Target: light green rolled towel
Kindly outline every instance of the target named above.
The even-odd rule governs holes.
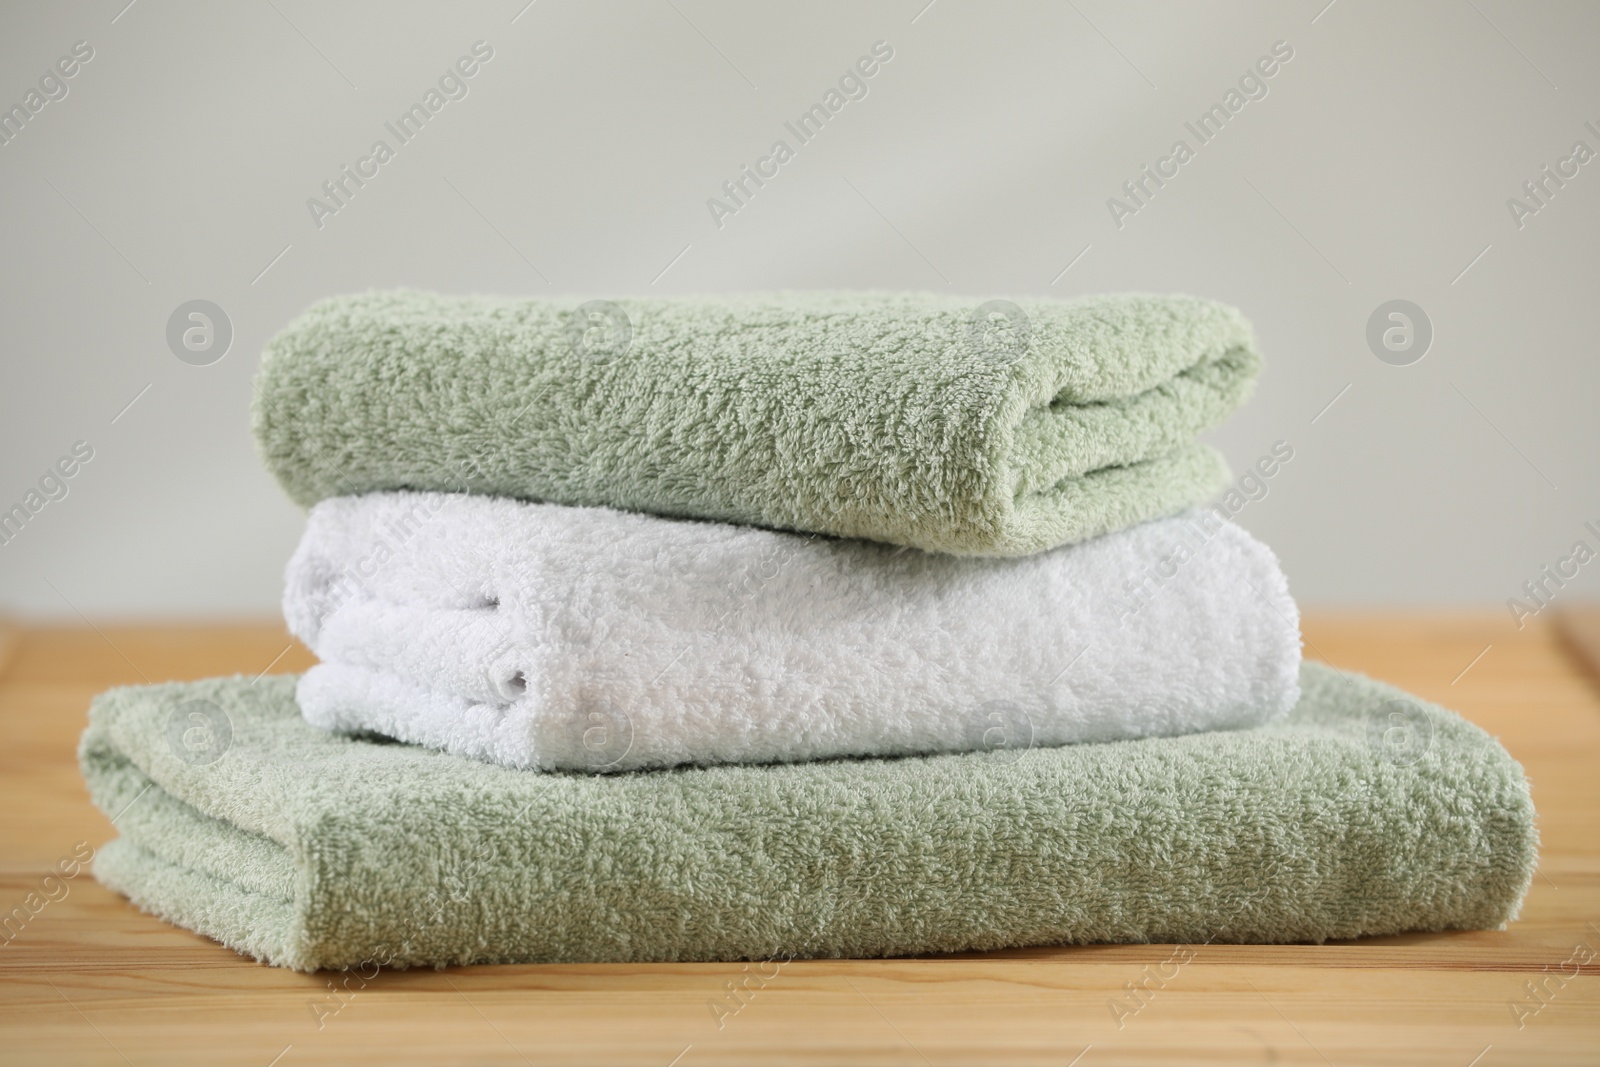
[[[602,776],[528,773],[415,747],[337,737],[305,724],[293,702],[294,677],[237,678],[114,690],[95,699],[79,756],[93,798],[124,834],[97,855],[96,877],[149,911],[272,963],[297,968],[529,961],[654,961],[893,955],[1075,942],[1297,942],[1422,930],[1496,928],[1515,916],[1535,866],[1534,814],[1523,772],[1493,738],[1453,714],[1378,683],[1306,663],[1299,706],[1268,727],[1158,739],[913,758],[705,768]]]
[[[1233,308],[1193,297],[1137,295],[997,301],[919,294],[807,293],[698,299],[494,299],[390,291],[328,299],[315,305],[266,346],[258,381],[253,424],[265,462],[297,502],[390,489],[465,491],[852,536],[959,554],[1020,555],[1087,538],[1203,502],[1228,479],[1222,458],[1194,438],[1243,403],[1260,368],[1249,325]]]

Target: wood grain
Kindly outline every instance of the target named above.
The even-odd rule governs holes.
[[[20,629],[9,619],[0,615],[0,679],[4,676],[20,637]]]
[[[314,1063],[589,1063],[690,1067],[717,1063],[976,1064],[1428,1064],[1479,1067],[1527,1063],[1600,1063],[1600,955],[1584,966],[1569,961],[1600,949],[1600,699],[1551,626],[1538,619],[1519,633],[1498,613],[1393,617],[1316,615],[1305,620],[1306,654],[1385,679],[1458,710],[1500,737],[1531,775],[1543,841],[1540,871],[1521,918],[1507,930],[1381,938],[1316,946],[1194,946],[1192,962],[1141,1004],[1126,989],[1172,954],[1172,946],[1090,946],[896,960],[791,962],[735,1000],[727,983],[745,984],[741,965],[517,966],[310,976],[259,966],[201,937],[145,916],[83,875],[28,920],[0,952],[0,1063],[300,1065]],[[72,758],[89,696],[113,684],[302,669],[313,660],[275,625],[21,629],[0,680],[0,911],[23,903],[52,865],[82,840],[97,846],[113,836],[106,819],[90,806]]]
[[[1600,603],[1589,602],[1563,607],[1556,612],[1555,619],[1557,629],[1568,648],[1588,669],[1592,681],[1600,687]]]

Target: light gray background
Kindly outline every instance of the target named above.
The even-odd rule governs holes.
[[[373,286],[532,294],[705,293],[776,288],[871,287],[985,294],[1186,291],[1238,304],[1255,323],[1269,364],[1253,403],[1212,437],[1240,468],[1286,439],[1296,456],[1239,520],[1277,549],[1305,604],[1501,604],[1600,521],[1596,269],[1600,160],[1590,164],[1519,232],[1505,204],[1524,183],[1600,125],[1600,5],[1451,0],[1439,3],[1011,4],[972,2],[756,5],[684,0],[588,5],[562,0],[425,5],[110,0],[0,8],[0,103],[14,103],[80,38],[96,56],[0,155],[0,511],[16,502],[75,440],[88,439],[96,457],[0,554],[0,611],[41,618],[270,614],[303,519],[258,465],[248,430],[250,383],[264,341],[315,298]],[[480,38],[496,50],[463,99],[451,103],[319,232],[305,203]],[[895,58],[750,204],[718,230],[705,205],[723,181],[757,158],[878,39],[891,43]],[[1120,231],[1105,202],[1170,144],[1280,38],[1295,58]],[[170,311],[193,297],[217,301],[235,324],[232,351],[211,367],[180,363],[163,340]],[[1392,297],[1420,303],[1437,334],[1426,359],[1405,368],[1380,363],[1364,341],[1368,314]],[[1597,561],[1562,596],[1600,589]]]

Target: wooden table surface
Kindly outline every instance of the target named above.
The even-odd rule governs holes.
[[[1093,946],[898,960],[792,962],[719,1022],[711,1006],[741,972],[739,964],[499,966],[379,973],[369,981],[329,974],[305,975],[255,964],[204,938],[146,916],[84,874],[70,881],[0,949],[0,1063],[211,1064],[292,1067],[312,1063],[630,1064],[683,1067],[730,1063],[958,1064],[1021,1063],[1084,1067],[1130,1063],[1439,1064],[1457,1067],[1600,1062],[1600,703],[1589,676],[1543,618],[1518,633],[1502,613],[1412,616],[1313,616],[1305,622],[1306,654],[1387,680],[1459,711],[1499,737],[1529,773],[1540,818],[1542,861],[1521,919],[1507,930],[1389,937],[1314,946],[1205,946],[1138,1010],[1119,1019],[1110,1004],[1174,952],[1171,946]],[[106,818],[90,806],[73,757],[89,697],[112,684],[302,669],[312,660],[275,625],[0,630],[0,911],[22,904],[57,860],[114,836]]]

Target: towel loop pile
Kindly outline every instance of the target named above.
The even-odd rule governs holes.
[[[1261,365],[1248,324],[1230,307],[1183,296],[978,301],[910,294],[800,294],[717,299],[505,300],[385,292],[323,301],[279,335],[264,354],[253,419],[264,461],[310,518],[286,573],[285,620],[322,661],[299,678],[227,679],[115,690],[96,699],[79,756],[93,796],[123,834],[99,853],[96,875],[143,907],[264,961],[300,969],[512,961],[690,960],[898,954],[1096,941],[1297,941],[1502,924],[1515,916],[1534,866],[1533,812],[1522,771],[1493,739],[1441,707],[1301,659],[1297,609],[1273,553],[1205,502],[1229,477],[1220,456],[1194,439],[1245,400]],[[196,756],[174,716],[200,717],[224,740]],[[1399,713],[1428,741],[1397,751],[1384,724]]]

